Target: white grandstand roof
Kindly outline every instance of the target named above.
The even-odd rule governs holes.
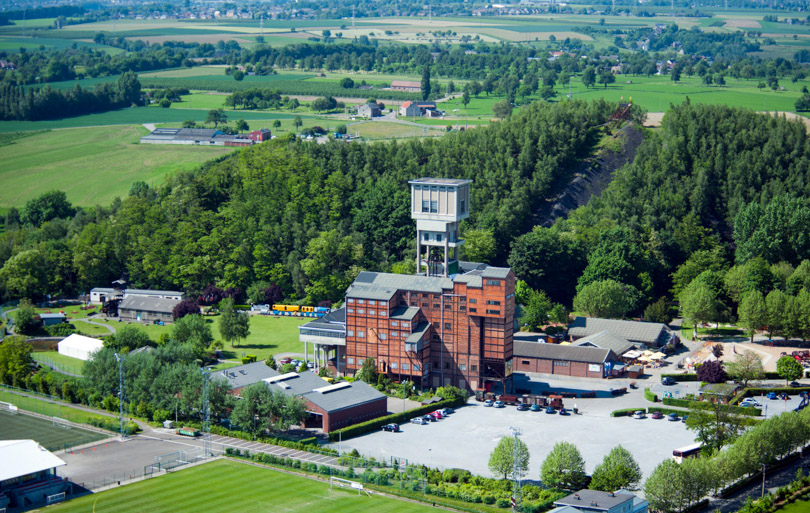
[[[0,482],[38,472],[66,465],[64,461],[56,456],[33,440],[2,440],[0,444]]]

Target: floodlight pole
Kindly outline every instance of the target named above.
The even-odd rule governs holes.
[[[209,390],[209,383],[210,373],[207,372],[205,368],[201,368],[201,372],[203,381],[201,411],[203,416],[202,429],[204,456],[207,459],[211,454],[210,427],[210,413]]]
[[[513,513],[517,512],[517,506],[519,490],[519,481],[520,481],[518,469],[518,443],[519,439],[518,437],[521,433],[519,429],[512,427],[508,428],[512,431],[514,438],[513,456],[514,456],[512,477],[513,481],[513,491],[511,501],[512,509]]]
[[[118,365],[119,381],[119,389],[118,393],[119,397],[119,424],[121,440],[124,440],[128,434],[125,429],[124,418],[124,402],[125,398],[124,389],[123,364],[125,357],[116,353],[114,353]]]

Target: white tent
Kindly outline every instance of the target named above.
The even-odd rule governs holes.
[[[103,341],[74,333],[69,336],[58,343],[58,353],[67,356],[86,361],[90,359],[91,355],[103,347]]]

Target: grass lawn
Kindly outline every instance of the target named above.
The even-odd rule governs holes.
[[[35,308],[37,314],[46,313],[64,313],[69,319],[82,318],[86,318],[89,314],[94,314],[100,311],[101,307],[100,305],[92,305],[92,308],[85,310],[81,309],[79,304],[73,305],[55,306],[47,308]]]
[[[81,375],[83,363],[85,362],[79,359],[63,355],[55,351],[42,351],[38,352],[33,352],[32,357],[37,361],[48,366],[52,365],[68,373]]]
[[[404,124],[378,121],[370,121],[366,122],[358,122],[347,126],[348,133],[358,135],[367,139],[385,139],[430,136],[438,136],[442,135],[446,132],[438,127],[427,126],[419,127]]]
[[[106,438],[107,436],[96,432],[73,427],[69,429],[61,426],[54,425],[53,421],[19,413],[14,416],[4,411],[0,413],[0,440],[34,439],[48,450],[54,451],[69,447],[85,444]]]
[[[37,398],[21,394],[15,391],[5,388],[0,388],[0,401],[14,404],[21,410],[29,411],[50,417],[57,417],[81,424],[87,424],[90,417],[99,417],[99,414],[91,413],[68,406],[60,402],[54,403]]]
[[[138,126],[121,126],[63,130],[34,135],[20,139],[5,147],[4,165],[0,169],[0,180],[4,185],[0,190],[0,205],[21,207],[28,200],[55,189],[65,191],[70,202],[80,206],[107,205],[117,196],[124,197],[134,181],[142,180],[153,185],[161,183],[166,175],[180,169],[188,169],[217,156],[232,152],[233,148],[207,148],[166,145],[139,145],[138,139],[149,132]]]
[[[374,495],[370,497],[350,489],[330,489],[329,483],[227,460],[219,460],[100,493],[83,496],[46,509],[57,513],[86,512],[102,513],[125,511],[132,513],[146,512],[151,513],[174,513],[212,511],[308,513],[314,511],[321,513],[363,513],[367,511],[407,513],[426,510],[425,505]]]
[[[231,347],[231,343],[225,343],[223,354],[227,359],[240,358],[243,353],[257,356],[260,361],[272,355],[283,353],[303,353],[304,349],[303,345],[298,339],[298,326],[308,322],[312,318],[279,317],[255,315],[250,317],[250,335],[236,347]],[[145,331],[151,339],[157,341],[161,334],[171,332],[172,326],[168,325],[161,326],[152,324],[132,323]],[[211,327],[212,333],[215,339],[221,339],[219,332],[219,316],[210,316],[205,318]],[[104,323],[116,327],[123,326],[124,322],[113,321]]]
[[[810,495],[805,495],[794,502],[786,505],[782,508],[778,510],[781,513],[805,513],[810,510]]]

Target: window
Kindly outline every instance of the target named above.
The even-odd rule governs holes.
[[[374,300],[369,300],[369,305],[376,305],[376,301]]]
[[[417,350],[417,345],[413,343],[406,343],[405,346],[405,351],[408,352],[416,352]]]
[[[498,286],[498,288],[501,284],[501,281],[499,280],[493,280],[487,279],[486,281],[486,285],[491,286]]]
[[[488,305],[499,305],[501,304],[500,301],[492,300],[487,300],[486,303]]]
[[[469,311],[471,313],[476,313],[477,311],[477,309],[475,308],[470,308]]]
[[[357,333],[357,337],[360,338],[365,338],[365,332],[363,331],[358,331]]]
[[[445,330],[452,330],[452,324],[450,323],[446,323],[444,324]]]
[[[428,200],[422,200],[422,212],[429,212],[430,208],[430,201]]]
[[[487,309],[486,312],[488,314],[496,315],[500,315],[500,311],[499,310],[495,310]]]
[[[466,369],[466,365],[464,364],[460,364],[459,366],[461,371],[465,371]]]
[[[396,362],[392,362],[390,365],[391,369],[397,369],[398,367],[398,363]]]
[[[477,303],[477,299],[473,298],[470,298],[469,300],[469,304],[470,303],[476,304]]]
[[[347,308],[347,312],[350,313],[354,313],[354,309],[352,308]]]
[[[463,312],[466,311],[466,306],[460,306],[459,310]]]
[[[365,304],[365,300],[363,299],[359,299],[358,302],[360,304]]]
[[[466,297],[462,296],[458,298],[461,303],[465,303],[466,301]]]
[[[465,213],[466,206],[465,201],[463,198],[460,203],[460,213]]]
[[[433,363],[433,367],[434,369],[438,369],[439,367],[439,362],[435,361]]]
[[[349,303],[353,303],[356,301],[352,298],[348,298],[347,301]]]
[[[402,366],[402,370],[409,370],[409,364],[407,363],[403,363]]]
[[[373,315],[372,316],[376,315],[376,311],[374,310],[369,310],[369,315]]]
[[[380,310],[379,313],[379,315],[384,317],[387,316],[388,313],[387,310]]]
[[[432,200],[430,202],[430,213],[438,213],[438,201]]]
[[[392,331],[391,334],[392,337],[399,337],[399,332],[397,331]]]
[[[530,361],[528,360],[521,360],[521,364],[525,365],[529,365],[530,363]]]
[[[477,371],[477,365],[471,365],[471,371],[473,371],[473,372]]]
[[[357,360],[358,365],[362,365],[364,363],[364,359],[360,358],[362,359],[358,359],[358,362]]]
[[[354,359],[353,357],[349,357],[348,359],[347,357],[347,363],[350,364],[354,364]]]
[[[567,361],[554,361],[554,366],[567,367],[569,366],[569,362]]]
[[[360,316],[361,315],[365,314],[365,309],[358,309],[357,312]]]
[[[435,309],[439,309],[440,307],[440,305],[438,304],[433,304],[433,308]]]
[[[452,303],[448,303],[450,302],[444,304],[445,309],[452,309]]]
[[[386,340],[387,338],[387,334],[385,333],[380,333],[379,338],[382,340]]]
[[[422,303],[422,307],[424,308],[428,308],[429,307],[429,303]]]
[[[429,232],[423,232],[423,239],[424,241],[428,241],[430,240],[430,236]]]
[[[449,369],[450,367],[450,362],[444,362],[444,369]]]
[[[443,240],[443,234],[438,234],[437,232],[436,237],[436,241],[438,242],[442,242]]]
[[[397,327],[398,325],[398,321],[393,321],[393,319],[390,323],[391,327]]]
[[[414,369],[415,371],[419,371],[421,370],[421,366],[418,364],[414,364]]]

